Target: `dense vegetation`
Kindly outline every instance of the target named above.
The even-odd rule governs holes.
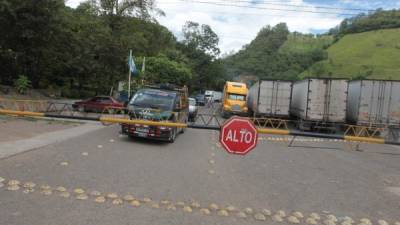
[[[242,50],[235,54],[227,57],[224,60],[228,75],[233,78],[236,75],[243,75],[256,76],[262,79],[271,79],[294,80],[298,79],[298,75],[314,63],[327,57],[324,50],[332,41],[331,36],[322,36],[306,35],[298,33],[290,33],[285,23],[281,23],[273,27],[267,26],[262,29],[254,40],[248,45],[244,46]]]
[[[327,49],[328,54],[328,58],[315,64],[301,74],[301,77],[307,76],[334,77],[354,78],[385,79],[400,79],[400,69],[399,65],[400,51],[400,28],[395,29],[386,29],[346,35],[337,42]]]
[[[129,50],[133,51],[137,68],[141,69],[144,57],[146,57],[146,70],[133,78],[134,86],[140,85],[144,82],[186,84],[193,91],[203,90],[209,88],[220,90],[227,79],[300,79],[306,76],[325,76],[355,78],[374,78],[399,79],[398,59],[400,55],[400,28],[400,10],[383,11],[379,10],[344,20],[338,27],[331,29],[328,34],[315,36],[310,34],[290,33],[284,22],[273,27],[266,26],[260,30],[256,38],[238,52],[220,59],[219,39],[210,26],[187,21],[183,29],[183,40],[178,42],[170,31],[159,24],[151,15],[164,14],[161,10],[154,7],[154,0],[88,0],[75,9],[66,7],[63,0],[39,0],[35,1],[17,0],[0,0],[0,26],[2,30],[0,37],[0,84],[14,85],[23,93],[28,87],[56,90],[66,97],[83,97],[92,95],[109,93],[111,86],[116,87],[118,82],[127,80],[128,70],[127,61]]]
[[[368,14],[360,14],[357,16],[343,20],[340,25],[330,30],[329,33],[334,36],[338,39],[342,37],[347,34],[358,33],[364,32],[381,29],[400,28],[400,10],[392,10],[386,11],[379,9]]]
[[[184,42],[178,42],[171,32],[159,24],[150,15],[164,12],[154,7],[154,0],[89,0],[75,9],[64,6],[64,0],[39,0],[35,1],[17,0],[0,0],[0,25],[2,32],[0,39],[0,84],[13,85],[19,77],[26,76],[33,88],[41,88],[61,90],[62,95],[70,97],[82,97],[91,95],[108,93],[111,87],[117,85],[118,81],[127,80],[128,71],[127,60],[130,48],[135,56],[136,65],[140,70],[143,57],[146,57],[146,71],[133,79],[138,83],[142,80],[153,82],[167,82],[176,83],[181,85],[186,84],[196,89],[219,86],[224,79],[222,75],[222,66],[215,56],[219,53],[218,44],[218,38],[209,26],[188,22],[184,28],[185,38]]]
[[[378,10],[368,14],[361,14],[353,18],[346,19],[338,26],[330,30],[327,34],[318,36],[296,33],[289,33],[285,24],[279,24],[275,27],[268,26],[262,29],[254,40],[237,53],[229,56],[224,59],[228,74],[232,77],[239,75],[239,80],[257,77],[264,79],[288,79],[292,80],[301,79],[307,76],[314,77],[336,77],[351,78],[400,79],[400,70],[398,66],[398,60],[400,56],[400,29],[393,29],[400,27],[400,10],[394,10],[386,11]]]

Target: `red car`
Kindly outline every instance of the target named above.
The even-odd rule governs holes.
[[[97,96],[90,99],[82,101],[76,102],[72,105],[74,109],[75,109],[82,112],[86,112],[90,111],[95,112],[102,112],[106,109],[112,110],[115,109],[122,109],[124,108],[124,104],[119,102],[113,98],[109,96]]]

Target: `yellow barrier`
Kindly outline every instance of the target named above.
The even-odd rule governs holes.
[[[385,140],[381,138],[375,138],[365,137],[349,136],[344,136],[344,139],[348,141],[366,142],[370,143],[385,144]]]
[[[149,121],[143,120],[132,120],[116,118],[104,117],[102,117],[98,120],[102,122],[115,123],[134,124],[148,125],[151,126],[158,126],[173,127],[186,128],[188,125],[184,123],[180,123],[164,122]]]
[[[136,124],[152,126],[160,126],[171,127],[186,128],[189,126],[184,123],[178,123],[161,121],[157,122],[156,121],[136,120],[132,120],[120,118],[104,117],[99,118],[95,120],[105,123],[113,123],[132,124]],[[351,136],[346,135],[346,136],[337,137],[337,139],[343,139],[348,141],[363,142],[370,143],[385,144],[385,140],[382,138],[363,137]],[[41,113],[26,111],[20,111],[8,110],[0,109],[0,114],[5,114],[19,116],[43,117],[47,117],[45,113]],[[276,129],[270,129],[261,128],[257,129],[258,133],[263,134],[286,135],[291,135],[290,130]],[[330,136],[326,138],[336,138]]]
[[[26,116],[43,117],[44,115],[44,113],[40,113],[27,111],[22,111],[6,110],[0,109],[0,114],[4,114],[20,116]]]
[[[257,129],[258,133],[264,134],[268,134],[283,135],[289,135],[290,133],[290,131],[289,130],[277,129]]]

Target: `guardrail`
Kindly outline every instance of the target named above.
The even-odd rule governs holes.
[[[21,111],[25,111],[42,112],[46,111],[47,106],[49,101],[45,100],[26,100],[8,99],[0,98],[0,108],[8,109],[12,110]]]
[[[97,121],[105,123],[115,123],[119,124],[123,123],[128,124],[137,124],[153,126],[165,126],[169,127],[190,128],[205,129],[220,130],[220,125],[215,125],[207,126],[195,124],[177,123],[160,121],[160,122],[144,120],[137,119],[133,120],[121,118],[105,117],[104,116],[100,117],[93,118],[58,115],[54,115],[46,113],[38,113],[36,112],[24,111],[6,110],[0,109],[0,114],[12,115],[17,116],[39,117],[62,118],[72,119],[87,120]],[[322,138],[334,139],[338,139],[356,142],[374,143],[379,144],[400,145],[400,142],[394,141],[389,141],[382,138],[369,137],[365,137],[345,135],[340,135],[317,133],[305,132],[293,130],[284,129],[266,128],[258,128],[257,131],[261,134],[286,135],[309,137]]]

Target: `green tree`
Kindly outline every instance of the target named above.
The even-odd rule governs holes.
[[[196,49],[200,50],[209,55],[216,57],[220,54],[220,49],[218,48],[219,38],[216,33],[212,30],[210,26],[204,24],[200,26],[199,24],[194,22],[189,21],[184,25],[183,30],[184,39],[183,41],[186,45]]]
[[[14,85],[18,92],[18,93],[23,94],[25,94],[28,89],[29,88],[31,87],[31,83],[27,77],[23,75],[21,75],[18,77],[19,78],[15,80]]]
[[[141,79],[145,79],[146,82],[155,83],[170,83],[178,85],[183,85],[187,84],[192,77],[191,69],[187,65],[171,60],[166,56],[162,54],[155,57],[146,57],[146,72],[141,74]],[[142,59],[136,61],[139,66],[142,64]]]
[[[1,59],[6,61],[3,65],[11,65],[12,69],[7,69],[13,77],[6,76],[8,82],[18,74],[22,73],[29,77],[34,87],[38,87],[42,76],[50,73],[49,68],[54,58],[56,58],[57,53],[54,48],[54,45],[57,40],[57,34],[60,29],[60,17],[61,11],[64,6],[64,0],[39,0],[35,1],[13,0],[2,0],[0,4],[0,26],[2,29],[2,34],[0,40],[0,49]]]

